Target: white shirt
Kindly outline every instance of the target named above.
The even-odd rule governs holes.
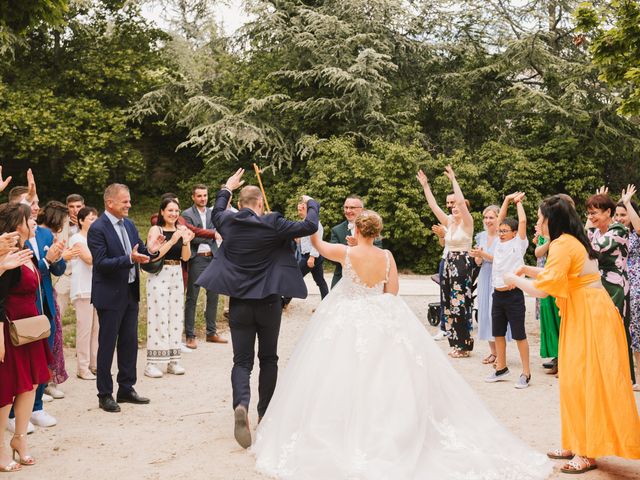
[[[506,273],[514,273],[520,266],[524,265],[524,256],[529,244],[527,239],[521,239],[518,235],[514,238],[505,242],[498,242],[495,247],[492,270],[492,284],[493,288],[502,288],[507,286],[504,281],[503,276]]]
[[[81,258],[77,257],[70,260],[69,264],[72,275],[71,276],[70,296],[72,301],[79,298],[91,298],[92,266],[85,263]],[[69,240],[69,247],[73,247],[77,243],[87,246],[87,239],[79,233],[75,233]]]
[[[200,243],[198,247],[197,253],[206,253],[211,252],[211,249],[209,245],[204,243]],[[196,207],[200,216],[202,225],[203,225],[203,228],[207,229],[206,212],[206,206],[204,210],[205,211],[201,211]]]
[[[316,258],[320,256],[319,252],[314,248],[311,242],[311,236],[300,237],[300,251],[302,255],[309,253],[311,257],[315,257]],[[318,224],[318,228],[317,232],[322,240],[323,237],[323,228],[320,222]]]

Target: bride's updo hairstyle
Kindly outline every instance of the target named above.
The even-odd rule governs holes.
[[[355,224],[362,236],[368,238],[375,238],[379,236],[383,228],[383,223],[381,218],[375,211],[369,210],[364,210],[355,220]]]

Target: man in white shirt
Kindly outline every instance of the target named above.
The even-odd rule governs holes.
[[[517,344],[522,364],[522,372],[515,386],[520,389],[527,388],[531,377],[529,359],[529,347],[525,329],[525,316],[526,312],[523,292],[514,286],[506,284],[503,276],[508,273],[515,273],[524,263],[524,256],[528,247],[528,241],[526,235],[526,216],[522,202],[525,193],[518,192],[506,196],[498,217],[498,232],[500,242],[495,246],[492,270],[492,285],[494,289],[492,308],[492,333],[495,338],[497,358],[495,371],[484,380],[489,383],[500,381],[510,373],[506,363],[506,329],[510,325],[512,336]],[[510,201],[515,204],[518,212],[518,221],[511,218],[505,218]]]
[[[301,256],[298,264],[303,277],[310,272],[316,284],[319,287],[322,300],[327,295],[329,290],[326,282],[324,278],[323,267],[323,258],[311,243],[311,236],[307,236],[299,238],[299,245]],[[302,219],[306,218],[307,214],[307,202],[300,201],[297,206],[298,215]],[[319,221],[317,233],[321,239],[323,236],[323,227]]]

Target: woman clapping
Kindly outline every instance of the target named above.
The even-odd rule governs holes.
[[[149,235],[160,232],[166,240],[160,249],[159,254],[154,263],[162,261],[163,265],[158,273],[149,273],[147,280],[147,315],[148,319],[147,336],[147,363],[144,374],[152,379],[164,376],[160,365],[167,365],[166,372],[177,375],[185,374],[185,369],[180,365],[182,332],[184,315],[184,288],[182,278],[181,261],[188,261],[191,255],[190,242],[195,235],[185,227],[177,224],[181,209],[175,199],[164,199],[161,204],[156,225],[149,230]]]

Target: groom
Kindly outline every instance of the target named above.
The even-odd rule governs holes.
[[[235,424],[234,435],[238,443],[244,448],[249,448],[251,441],[247,412],[250,399],[250,377],[254,361],[254,350],[256,335],[258,339],[258,357],[260,362],[258,415],[260,420],[264,415],[275,388],[278,369],[277,345],[282,311],[281,297],[306,298],[307,290],[290,245],[293,238],[308,236],[318,231],[319,204],[308,196],[303,197],[308,209],[307,217],[303,221],[295,222],[287,220],[279,213],[264,214],[264,201],[259,187],[245,186],[240,192],[238,202],[240,209],[237,213],[227,209],[228,202],[234,190],[245,182],[241,179],[245,169],[239,169],[217,194],[212,216],[213,224],[224,240],[209,265],[195,284],[212,292],[230,296],[229,321],[234,355],[231,375]]]

